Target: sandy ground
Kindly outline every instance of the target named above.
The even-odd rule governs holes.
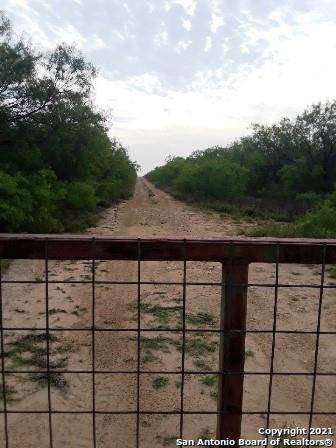
[[[140,375],[140,411],[175,411],[180,409],[181,375],[164,373],[181,370],[181,332],[160,332],[160,328],[175,328],[181,326],[182,287],[170,285],[141,285],[141,319],[143,328],[158,328],[158,332],[144,332],[141,341],[141,369],[159,373]],[[243,227],[251,224],[198,211],[174,199],[140,178],[133,198],[105,211],[96,227],[89,231],[93,234],[138,237],[206,238],[239,235]],[[136,331],[98,331],[95,337],[95,368],[100,371],[95,377],[97,448],[135,447],[136,418],[133,414],[109,415],[103,412],[127,412],[136,410],[136,374],[110,373],[116,371],[136,370],[137,362]],[[92,289],[90,283],[70,283],[79,280],[89,281],[91,277],[91,262],[55,262],[49,261],[49,279],[57,282],[49,285],[49,314],[52,331],[50,365],[56,370],[90,371],[92,364],[91,335],[89,331],[68,331],[74,329],[91,327]],[[5,369],[28,372],[6,375],[6,388],[10,395],[7,406],[10,411],[48,411],[47,381],[44,375],[35,373],[46,366],[46,340],[42,331],[4,331]],[[85,373],[60,374],[52,373],[51,408],[61,413],[52,415],[53,447],[92,448],[92,375]],[[45,267],[43,262],[18,260],[12,263],[3,278],[39,283],[3,284],[4,328],[43,328],[45,324]],[[137,329],[137,286],[100,284],[96,286],[95,324],[102,329]],[[319,290],[307,287],[279,288],[277,329],[316,331]],[[275,372],[309,373],[314,369],[315,336],[282,334],[276,337],[274,367]],[[219,328],[220,291],[219,286],[188,286],[186,290],[186,306],[187,328]],[[275,412],[305,412],[310,409],[312,376],[274,376],[271,410]],[[14,448],[49,447],[48,414],[13,414],[8,415],[9,447]],[[243,436],[256,436],[257,427],[265,426],[269,377],[265,375],[247,375],[245,381],[244,410],[259,413],[243,417]],[[140,446],[144,448],[174,446],[180,423],[178,415],[143,415],[140,419]],[[218,335],[188,333],[186,343],[186,370],[209,371],[218,369]],[[186,375],[184,389],[184,409],[188,411],[216,411],[216,375]],[[250,287],[248,291],[248,329],[272,329],[274,287]],[[269,370],[272,339],[270,334],[248,335],[246,341],[246,371],[264,372]],[[142,262],[141,275],[143,281],[181,282],[183,272],[182,262]],[[137,279],[137,262],[105,262],[97,260],[95,280],[132,281]],[[279,283],[315,285],[320,283],[320,266],[280,265]],[[336,377],[319,376],[316,385],[315,411],[336,412]],[[185,415],[184,420],[184,438],[210,437],[215,434],[216,418],[212,415]],[[187,262],[187,281],[220,282],[221,266],[217,263]],[[336,335],[321,335],[317,372],[336,372]],[[336,331],[335,290],[330,288],[324,291],[321,331]],[[275,278],[275,266],[256,264],[250,266],[249,283],[273,283]],[[308,426],[308,416],[291,414],[271,417],[271,426]],[[313,426],[335,426],[336,416],[315,416]],[[0,446],[5,446],[3,418],[0,424]],[[89,414],[61,414],[62,410],[85,412]],[[326,285],[332,286],[334,282],[327,272]]]

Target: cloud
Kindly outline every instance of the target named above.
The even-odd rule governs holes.
[[[70,44],[74,43],[81,49],[83,49],[86,45],[89,40],[89,39],[82,34],[81,34],[79,30],[71,24],[66,24],[65,26],[61,28],[56,28],[56,26],[54,30],[55,40],[57,41],[70,43]],[[97,35],[96,38],[97,40]]]
[[[139,2],[110,0],[97,0],[93,6],[93,0],[83,0],[70,12],[64,2],[35,0],[3,0],[11,16],[21,28],[33,31],[34,38],[50,48],[60,40],[70,43],[76,42],[78,46],[84,50],[92,61],[117,78],[122,79],[126,77],[155,72],[159,73],[167,88],[175,88],[180,89],[192,82],[196,72],[206,67],[215,70],[226,65],[227,72],[234,70],[243,61],[248,59],[253,66],[259,63],[261,55],[251,52],[240,53],[241,46],[246,39],[247,23],[238,30],[239,20],[228,10],[225,17],[222,3],[215,0],[174,0],[169,2],[162,0]],[[216,26],[216,38],[211,41],[209,37]],[[219,25],[218,16],[223,24],[225,19],[225,28]]]
[[[210,50],[212,46],[212,38],[211,36],[207,36],[206,38],[204,50],[206,52]]]
[[[101,78],[98,82],[97,92],[105,92],[98,100],[102,101],[108,91],[115,93],[108,103],[114,105],[114,110],[124,118],[122,122],[116,121],[113,131],[121,138],[130,143],[132,148],[131,153],[145,164],[144,170],[163,160],[166,153],[179,154],[185,151],[202,147],[201,142],[206,145],[223,144],[248,132],[248,126],[253,122],[261,122],[272,123],[286,114],[294,116],[309,104],[335,96],[334,75],[336,68],[336,38],[331,38],[334,27],[333,22],[317,24],[302,18],[300,28],[293,29],[283,40],[283,33],[288,31],[284,24],[277,25],[273,31],[261,32],[251,31],[251,35],[255,40],[254,45],[262,39],[272,43],[268,53],[277,57],[268,59],[259,67],[251,67],[247,64],[241,66],[239,71],[224,79],[220,69],[198,72],[187,91],[166,90],[158,75],[146,76],[116,82]],[[142,153],[147,142],[150,148],[154,148],[157,141],[156,151],[150,162]]]
[[[193,16],[195,13],[196,8],[197,4],[197,0],[173,0],[173,4],[174,3],[183,7],[186,12],[189,16]]]
[[[186,19],[183,18],[182,20],[182,24],[183,28],[184,28],[188,31],[190,31],[192,27],[192,22],[190,20]]]
[[[161,25],[162,27],[162,31],[161,31],[155,35],[153,41],[155,46],[158,47],[162,47],[162,46],[167,44],[168,40],[168,35],[167,30],[165,27],[164,23],[162,21]]]
[[[211,16],[211,24],[210,28],[213,33],[216,33],[217,31],[224,23],[223,11],[221,10],[219,2],[217,0],[213,0],[215,1],[212,1]]]
[[[287,114],[293,116],[310,103],[335,97],[336,43],[335,29],[336,3],[332,0],[257,0],[170,0],[147,0],[142,2],[111,0],[73,0],[73,10],[65,0],[1,0],[19,32],[24,30],[33,37],[33,41],[52,48],[60,39],[79,45],[88,58],[98,65],[101,74],[96,82],[96,98],[99,106],[113,109],[114,125],[111,132],[130,146],[131,153],[144,167],[144,171],[163,161],[167,154],[186,154],[194,149],[215,144],[223,144],[246,133],[251,122],[272,122]]]
[[[192,40],[188,39],[190,40],[185,41],[181,41],[183,40],[177,42],[177,46],[176,51],[179,53],[186,50],[191,46],[192,42]]]

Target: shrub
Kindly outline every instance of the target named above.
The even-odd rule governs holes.
[[[306,237],[317,237],[334,238],[336,235],[336,208],[330,200],[325,200],[321,207],[307,213],[302,220],[299,221],[296,227],[297,234]]]
[[[73,46],[60,45],[53,51],[36,53],[33,47],[11,33],[9,21],[0,13],[0,154],[0,231],[11,232],[57,232],[85,226],[89,215],[93,213],[98,203],[107,203],[130,194],[134,187],[137,167],[130,160],[126,150],[116,141],[109,138],[104,116],[97,112],[92,103],[92,86],[96,71]]]
[[[78,211],[91,211],[95,209],[97,201],[95,194],[95,190],[93,186],[88,183],[84,182],[73,182],[68,184],[66,189],[65,206]]]

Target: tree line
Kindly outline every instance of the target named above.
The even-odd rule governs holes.
[[[92,97],[93,81],[97,71],[73,46],[59,45],[51,52],[37,51],[22,38],[15,37],[10,21],[0,11],[0,231],[57,232],[68,230],[80,230],[90,223],[97,206],[104,206],[115,200],[127,197],[132,193],[136,179],[136,164],[131,161],[126,150],[117,140],[109,138],[105,116],[95,108]]]
[[[206,201],[227,201],[258,198],[265,201],[275,201],[279,199],[286,199],[293,202],[304,202],[307,211],[305,215],[296,219],[294,224],[269,227],[259,231],[259,234],[314,236],[336,236],[336,101],[331,101],[312,105],[294,119],[284,118],[272,125],[253,124],[251,134],[223,147],[217,146],[194,152],[188,157],[170,157],[165,165],[156,168],[147,175],[148,179],[157,185],[183,197]]]

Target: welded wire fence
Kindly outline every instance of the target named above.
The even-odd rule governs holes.
[[[186,415],[217,415],[217,439],[229,438],[236,440],[240,437],[243,415],[265,415],[265,427],[269,427],[271,417],[275,415],[304,415],[308,417],[310,430],[315,416],[336,416],[336,409],[315,409],[315,399],[318,385],[316,380],[322,376],[330,378],[336,375],[335,371],[321,371],[318,364],[321,335],[330,336],[336,335],[335,329],[326,331],[321,330],[321,317],[324,292],[336,287],[325,282],[326,266],[336,264],[336,241],[296,240],[173,240],[123,239],[82,236],[75,237],[59,236],[3,235],[0,239],[0,256],[2,260],[19,259],[44,260],[44,275],[42,279],[27,280],[6,278],[1,271],[0,292],[1,379],[2,407],[0,411],[3,418],[5,448],[11,447],[11,433],[16,428],[9,425],[9,416],[21,414],[41,414],[49,416],[47,427],[49,446],[54,447],[54,415],[81,414],[90,416],[92,427],[92,447],[98,446],[99,433],[96,422],[97,416],[104,415],[134,416],[134,447],[142,447],[140,418],[144,415],[174,415],[179,417],[179,438],[184,438],[184,420]],[[42,367],[34,370],[34,374],[45,380],[47,384],[47,409],[15,408],[15,403],[8,407],[11,391],[7,381],[10,375],[31,375],[32,369],[17,369],[8,367],[5,343],[7,335],[13,332],[38,332],[45,337],[45,362]],[[68,283],[90,286],[91,292],[91,324],[83,327],[53,327],[50,322],[50,307],[49,294],[51,285]],[[182,288],[181,325],[175,328],[161,326],[148,328],[142,325],[141,299],[141,288],[145,285],[174,285]],[[136,308],[136,327],[99,326],[96,321],[96,287],[102,285],[135,285],[137,289]],[[44,309],[45,325],[25,327],[5,324],[6,311],[3,298],[3,288],[16,284],[40,284],[44,286]],[[277,329],[278,305],[278,292],[282,288],[310,288],[318,292],[318,306],[316,312],[316,326],[313,330]],[[96,337],[100,332],[119,332],[136,334],[136,369],[125,369],[102,370],[96,366]],[[186,324],[186,308],[187,286],[216,286],[221,288],[220,328],[189,328]],[[56,368],[51,361],[51,349],[52,335],[61,332],[90,332],[91,368],[79,370]],[[160,331],[181,335],[180,351],[181,355],[180,369],[164,370],[146,370],[142,368],[141,361],[143,335]],[[315,337],[313,370],[307,372],[298,371],[280,372],[275,369],[274,362],[276,339],[279,334],[294,335],[311,335]],[[96,407],[96,390],[97,376],[102,374],[119,375],[133,374],[136,378],[136,399],[133,409],[124,411],[102,410]],[[180,393],[178,409],[167,411],[143,409],[141,405],[141,376],[159,374],[176,375],[180,380]],[[53,407],[52,391],[56,375],[67,375],[84,374],[91,376],[90,384],[92,401],[90,410],[58,410]],[[309,406],[302,410],[273,411],[273,381],[278,376],[312,377]],[[188,334],[219,334],[220,340],[218,369],[188,369],[186,365],[186,347]],[[218,375],[217,410],[190,410],[185,407],[185,380],[187,375],[211,375]],[[246,328],[247,292],[250,287],[270,288],[273,292],[273,319],[270,329],[251,329]],[[270,369],[265,371],[249,371],[245,369],[245,339],[248,334],[269,334],[271,338]],[[136,279],[125,281],[101,280],[96,279],[96,263],[101,260],[134,260],[137,264]],[[279,279],[279,267],[282,263],[311,264],[320,266],[319,282],[314,284],[299,284],[281,283]],[[183,263],[182,278],[177,281],[146,281],[142,276],[142,265],[143,261],[178,261]],[[63,280],[54,280],[50,278],[49,260],[89,260],[91,269],[90,278]],[[243,409],[244,378],[260,375],[267,377],[267,407],[254,410]],[[203,281],[188,281],[188,265],[189,261],[216,262],[222,263],[222,278],[219,282]],[[251,263],[269,263],[275,266],[275,277],[273,282],[249,282],[248,270]]]

